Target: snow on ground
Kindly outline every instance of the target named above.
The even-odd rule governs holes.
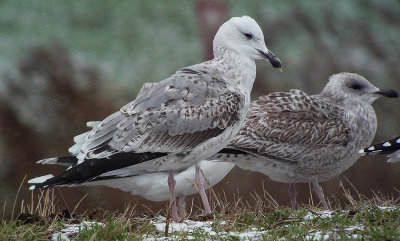
[[[332,216],[333,211],[329,210],[324,210],[311,213],[313,212],[309,212],[305,215],[307,216],[304,216],[304,220],[310,220],[316,218],[331,218]]]
[[[164,233],[166,224],[166,218],[158,215],[152,222],[158,232],[158,236],[147,236],[143,237],[145,241],[156,240],[176,240],[180,238],[174,233],[187,233],[186,239],[191,240],[196,239],[196,233],[201,233],[206,234],[211,239],[231,238],[235,237],[241,240],[259,240],[268,235],[268,230],[260,228],[252,227],[241,232],[233,231],[228,231],[216,232],[213,226],[217,225],[220,227],[226,225],[226,221],[217,222],[209,221],[200,221],[186,220],[181,223],[173,222],[169,222],[169,237],[159,237],[160,233]],[[99,222],[91,222],[85,221],[79,224],[68,224],[60,231],[53,234],[51,239],[54,241],[70,241],[70,237],[78,233],[81,229],[85,228],[89,229],[95,225],[104,226],[104,224]],[[328,231],[314,230],[313,228],[306,237],[305,240],[326,240],[339,237],[336,233],[340,229],[335,229]],[[346,215],[347,211],[336,211],[324,210],[322,211],[315,211],[309,212],[303,217],[304,221],[309,221],[317,218],[320,219],[332,218],[335,213],[341,212]],[[357,232],[361,231],[365,228],[361,225],[352,225],[345,228],[344,229],[349,238],[359,239]],[[386,211],[398,210],[396,207],[387,207],[377,206],[378,209]]]
[[[98,225],[99,226],[104,226],[104,224],[99,222],[95,222],[83,221],[82,223],[78,224],[66,224],[64,228],[60,231],[53,234],[52,237],[52,241],[70,241],[69,237],[72,235],[77,234],[80,230],[85,228],[89,229],[94,226]]]
[[[187,237],[189,239],[195,239],[195,236],[189,235],[194,232],[198,232],[207,233],[209,237],[221,238],[230,237],[234,236],[245,240],[255,240],[262,239],[263,234],[267,233],[267,230],[260,230],[254,227],[250,229],[240,232],[236,232],[232,231],[228,232],[215,232],[213,228],[214,222],[212,221],[198,221],[186,220],[181,223],[173,222],[169,222],[169,228],[168,233],[172,234],[175,232],[179,233],[184,232],[190,233]],[[163,216],[158,216],[153,223],[157,230],[164,233],[166,224],[166,220]],[[175,240],[179,237],[172,235],[168,238],[164,237],[157,238],[153,237],[146,237],[144,240],[148,241],[153,240],[168,240],[170,239]],[[221,221],[218,225],[225,225],[226,223],[225,221]]]
[[[305,240],[327,240],[331,238],[335,238],[337,230],[339,229],[335,229],[333,230],[328,232],[319,230],[310,230],[310,233],[306,236]],[[308,212],[303,219],[307,221],[318,218],[323,219],[328,218],[332,218],[334,213],[334,212],[338,212],[340,211],[323,210],[321,211]],[[348,237],[354,238],[358,238],[358,234],[353,234],[353,232],[358,231],[363,229],[363,227],[358,225],[354,226],[350,226],[345,228],[344,231],[349,234]],[[341,212],[346,213],[346,210]]]
[[[333,238],[335,240],[340,237],[339,236],[336,232],[340,230],[336,229],[329,231],[329,232],[317,230],[311,230],[311,232],[306,236],[305,240],[326,240],[331,239]],[[344,231],[346,232],[346,236],[349,238],[351,238],[355,239],[360,238],[356,233],[353,232],[361,231],[365,228],[364,227],[360,225],[353,225],[345,228]]]
[[[377,207],[377,208],[383,211],[391,211],[399,209],[397,208],[399,207],[390,206],[392,207],[378,206]]]
[[[310,230],[310,233],[306,236],[305,240],[322,240],[335,239],[340,237],[335,233],[340,230],[336,228],[328,232],[319,230]],[[308,212],[304,218],[304,220],[311,220],[315,218],[330,218],[332,217],[334,212],[341,212],[339,211],[324,210],[322,211],[312,212]],[[364,226],[357,224],[359,225],[352,225],[345,228],[344,229],[345,233],[349,235],[347,237],[355,239],[360,238],[357,234],[358,231],[362,231],[364,230]],[[397,207],[392,207],[378,206],[376,207],[382,211],[394,211],[398,209]],[[340,211],[344,213],[348,213],[345,211]]]

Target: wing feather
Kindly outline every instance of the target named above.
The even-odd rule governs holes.
[[[87,136],[80,151],[86,154],[86,159],[95,158],[103,158],[119,152],[135,152],[139,153],[148,152],[163,152],[172,153],[189,151],[201,143],[222,133],[225,129],[230,127],[236,123],[240,117],[244,104],[244,96],[238,91],[230,86],[216,73],[202,66],[202,70],[196,65],[181,70],[166,80],[151,84],[145,84],[135,100],[121,108],[121,110],[111,115],[94,128]]]
[[[313,150],[324,146],[347,145],[349,132],[350,128],[345,120],[345,112],[339,107],[330,103],[329,100],[323,99],[316,95],[311,97],[299,90],[292,90],[289,92],[276,92],[259,98],[259,100],[252,103],[245,125],[237,136],[232,145],[236,148],[254,154],[281,161],[290,162],[296,161],[299,156],[305,153],[312,153]]]

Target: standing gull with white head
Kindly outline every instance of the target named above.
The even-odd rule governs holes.
[[[129,166],[137,170],[143,169],[150,171],[169,171],[168,183],[170,188],[172,207],[172,215],[175,220],[179,220],[176,209],[173,171],[196,164],[196,174],[195,181],[204,205],[206,213],[211,212],[204,190],[197,161],[206,159],[216,153],[225,146],[233,139],[244,123],[250,102],[250,94],[256,75],[255,59],[268,59],[274,68],[281,68],[280,60],[266,48],[262,31],[256,21],[247,16],[231,18],[220,27],[214,39],[213,45],[214,59],[209,61],[180,69],[170,77],[158,83],[144,85],[136,99],[105,119],[100,123],[94,126],[92,131],[83,137],[83,144],[79,146],[74,145],[70,150],[72,156],[62,158],[78,159],[78,163],[55,177],[47,175],[43,178],[37,178],[29,181],[34,184],[31,189],[50,186],[80,184],[91,180],[104,173]],[[43,163],[56,161],[53,159],[46,159],[38,162]]]

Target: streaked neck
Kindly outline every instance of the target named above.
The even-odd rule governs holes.
[[[254,60],[246,56],[241,55],[237,52],[224,48],[219,48],[217,51],[215,48],[215,56],[213,60],[219,64],[224,70],[223,76],[225,80],[233,84],[243,92],[249,96],[254,83],[256,75],[256,65]]]

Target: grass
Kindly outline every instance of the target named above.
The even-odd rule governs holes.
[[[50,240],[55,235],[56,240],[63,240],[60,232],[65,234],[65,229],[75,227],[75,231],[66,235],[72,240],[144,240],[163,239],[167,234],[170,240],[186,240],[190,239],[199,240],[341,240],[400,240],[400,209],[399,200],[389,200],[377,195],[372,199],[367,199],[357,193],[354,198],[349,191],[343,188],[348,204],[343,208],[337,207],[330,210],[324,210],[317,208],[310,204],[295,210],[280,206],[271,197],[265,190],[262,195],[253,194],[253,205],[238,196],[233,203],[211,191],[211,198],[215,208],[212,215],[201,216],[192,203],[191,212],[183,223],[178,224],[166,219],[159,214],[150,212],[140,213],[135,210],[135,206],[128,206],[123,213],[113,213],[105,211],[87,211],[83,213],[76,213],[77,204],[73,210],[58,210],[57,205],[58,201],[54,189],[44,190],[32,195],[30,203],[21,202],[19,211],[14,210],[12,217],[8,219],[4,217],[5,203],[1,209],[0,214],[1,219],[0,233],[1,240]],[[164,229],[168,225],[168,232]]]

